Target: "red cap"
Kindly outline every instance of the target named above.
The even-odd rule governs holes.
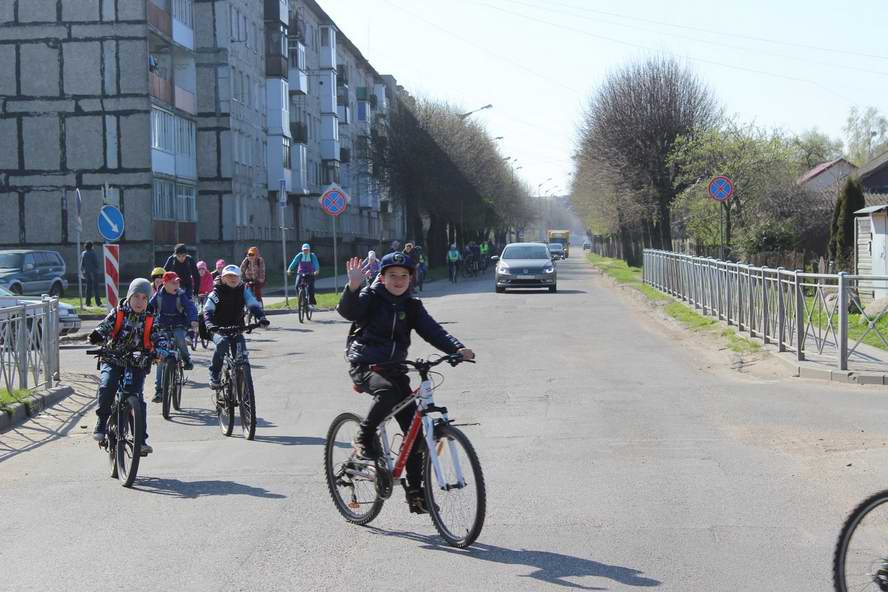
[[[175,281],[179,281],[178,275],[173,271],[168,271],[163,274],[162,279],[164,284]]]

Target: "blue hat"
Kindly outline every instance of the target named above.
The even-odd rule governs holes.
[[[390,267],[403,267],[412,272],[414,269],[414,264],[411,258],[400,251],[396,251],[388,254],[382,258],[380,268],[380,274]]]
[[[310,247],[309,243],[304,243],[301,248],[302,250],[309,249],[310,251]]]

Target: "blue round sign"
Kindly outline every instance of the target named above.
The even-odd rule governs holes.
[[[105,205],[100,210],[97,222],[98,230],[101,236],[108,242],[114,242],[120,239],[124,232],[124,219],[123,215],[117,207],[110,205]]]
[[[719,202],[725,202],[730,199],[734,192],[734,186],[732,180],[725,176],[717,176],[710,181],[708,188],[709,193],[712,198]]]

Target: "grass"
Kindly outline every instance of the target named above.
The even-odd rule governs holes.
[[[31,395],[30,391],[23,389],[17,389],[11,392],[5,389],[0,389],[0,411],[11,411],[12,406],[16,403],[25,400]]]
[[[873,329],[868,331],[868,321],[864,315],[859,313],[848,313],[848,327],[849,349],[863,337],[862,343],[884,350],[888,350],[886,346],[876,333],[877,330],[888,341],[888,311],[877,320]],[[808,314],[811,314],[811,322],[824,329],[824,337],[826,337],[825,331],[830,321],[830,309],[825,308],[818,297],[806,296],[806,311],[804,315],[804,322],[808,323]],[[834,330],[838,333],[838,310],[832,310],[832,322]],[[831,333],[828,339],[833,339]]]
[[[73,306],[77,314],[106,314],[107,312],[106,307],[97,307],[93,306],[87,307],[85,306],[81,308],[79,299],[76,297],[62,297],[60,302]]]
[[[600,256],[591,253],[586,255],[590,262],[619,283],[636,289],[653,302],[668,303],[664,308],[665,312],[689,330],[697,332],[705,332],[717,335],[725,340],[729,349],[737,353],[754,353],[761,350],[761,345],[754,341],[739,335],[729,328],[720,329],[719,323],[713,318],[701,315],[682,303],[642,282],[642,269],[630,266],[624,261]],[[888,319],[886,319],[886,328],[888,328]]]
[[[321,308],[331,308],[335,307],[339,300],[339,294],[331,292],[329,293],[316,293],[317,306]],[[287,308],[286,303],[282,301],[264,307],[268,310],[282,310]],[[296,303],[295,295],[292,295],[290,299],[290,307],[295,309]]]

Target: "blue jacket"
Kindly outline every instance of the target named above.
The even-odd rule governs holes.
[[[299,263],[303,261],[303,253],[299,252],[293,259],[288,267],[288,272],[294,272],[298,270]],[[316,255],[312,251],[310,255],[313,272],[316,272],[320,271],[319,262]]]
[[[370,364],[388,361],[398,361],[406,359],[410,342],[411,331],[415,330],[424,340],[445,353],[452,354],[465,346],[450,334],[430,316],[419,299],[412,297],[408,291],[400,297],[395,297],[378,281],[358,292],[352,292],[347,285],[341,296],[337,309],[341,316],[355,324],[353,332],[354,339],[350,341],[346,355],[353,364]]]
[[[156,316],[158,325],[162,327],[168,327],[187,326],[197,321],[197,311],[192,301],[182,289],[178,290],[176,294],[169,294],[162,288],[149,300],[149,306]]]

